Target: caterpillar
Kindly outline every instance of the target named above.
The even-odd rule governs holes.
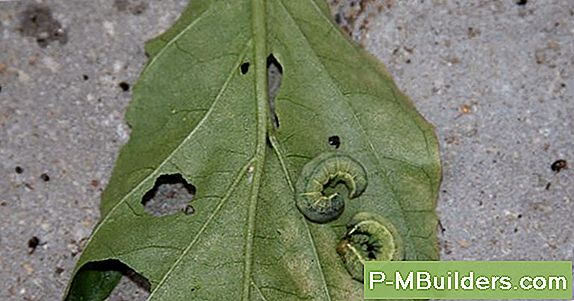
[[[359,162],[345,154],[329,152],[321,154],[313,159],[304,166],[300,176],[296,184],[295,191],[296,204],[301,213],[308,219],[313,222],[320,223],[325,223],[333,220],[339,217],[343,212],[345,205],[345,192],[343,186],[347,188],[347,195],[349,199],[355,198],[361,195],[367,187],[367,174],[364,168]]]
[[[404,251],[402,241],[396,229],[391,222],[381,216],[370,213],[362,212],[355,215],[347,225],[347,232],[336,248],[337,253],[339,254],[345,267],[354,280],[363,282],[364,278],[364,262],[369,261],[397,261],[404,260]]]

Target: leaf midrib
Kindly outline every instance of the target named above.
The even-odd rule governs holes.
[[[250,293],[253,259],[253,248],[255,229],[255,222],[259,192],[265,159],[267,130],[268,126],[271,121],[269,117],[268,87],[267,74],[267,44],[266,21],[266,0],[251,0],[252,26],[252,34],[254,54],[255,78],[254,84],[257,106],[257,143],[254,161],[254,172],[250,196],[245,246],[242,296],[241,300],[246,301],[250,299]]]

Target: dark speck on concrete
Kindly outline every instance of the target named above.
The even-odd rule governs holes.
[[[22,35],[35,38],[39,46],[43,48],[47,47],[50,42],[58,41],[62,44],[66,44],[68,40],[67,33],[59,21],[53,18],[50,8],[46,6],[34,4],[30,4],[20,15],[20,31]]]
[[[24,171],[22,167],[18,166],[15,167],[15,172],[19,174],[23,173],[23,171]]]
[[[129,0],[115,0],[114,3],[114,7],[120,12],[128,12],[134,15],[140,15],[146,11],[148,7],[148,6],[147,2],[140,1],[134,2],[131,3]]]
[[[568,164],[566,160],[562,159],[558,159],[560,160],[556,160],[551,166],[551,170],[557,173],[564,169],[566,169],[568,168]]]
[[[115,0],[114,2],[114,6],[118,11],[122,12],[127,11],[129,4],[130,4],[128,0]]]
[[[523,6],[527,4],[529,2],[526,0],[517,0],[516,3],[518,5],[519,5]]]
[[[64,269],[60,267],[56,267],[55,271],[54,271],[56,275],[60,275],[61,274],[65,271]]]
[[[126,92],[129,91],[130,87],[130,85],[126,82],[121,82],[117,85],[122,89],[122,91]]]
[[[32,254],[38,246],[40,243],[40,241],[38,237],[34,236],[28,240],[28,246],[30,249],[29,254]]]
[[[41,174],[40,178],[44,181],[46,182],[50,181],[50,178],[48,174],[46,173],[42,173],[44,174]]]

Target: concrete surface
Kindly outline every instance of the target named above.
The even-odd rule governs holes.
[[[556,172],[551,170],[551,164],[560,158],[574,164],[574,1],[564,0],[495,1],[397,0],[331,0],[333,12],[342,27],[386,64],[400,86],[412,98],[422,114],[436,126],[442,149],[444,177],[438,209],[443,228],[440,238],[443,259],[491,259],[572,260],[574,246],[574,171],[566,169]],[[109,177],[117,152],[130,134],[122,115],[130,99],[129,85],[135,82],[145,61],[143,42],[167,28],[186,4],[186,0],[42,0],[0,1],[0,300],[59,300],[81,249],[98,218],[99,196]],[[110,300],[143,300],[146,293],[124,280],[122,287]],[[40,241],[34,251],[28,246],[34,236]]]

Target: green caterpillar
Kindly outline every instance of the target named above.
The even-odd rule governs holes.
[[[348,198],[351,199],[358,197],[364,192],[367,186],[367,174],[363,166],[356,160],[346,155],[342,154],[329,152],[321,154],[313,159],[304,166],[301,175],[296,184],[296,193],[295,191],[296,204],[298,208],[306,218],[313,222],[324,223],[331,221],[339,217],[343,212],[345,205],[344,191],[341,191],[343,184],[348,192]]]
[[[362,212],[355,215],[347,225],[347,232],[345,236],[338,245],[336,249],[343,261],[344,266],[352,277],[358,281],[363,282],[364,278],[364,262],[369,261],[397,261],[404,260],[404,251],[402,241],[398,232],[391,222],[381,216],[370,213]]]

